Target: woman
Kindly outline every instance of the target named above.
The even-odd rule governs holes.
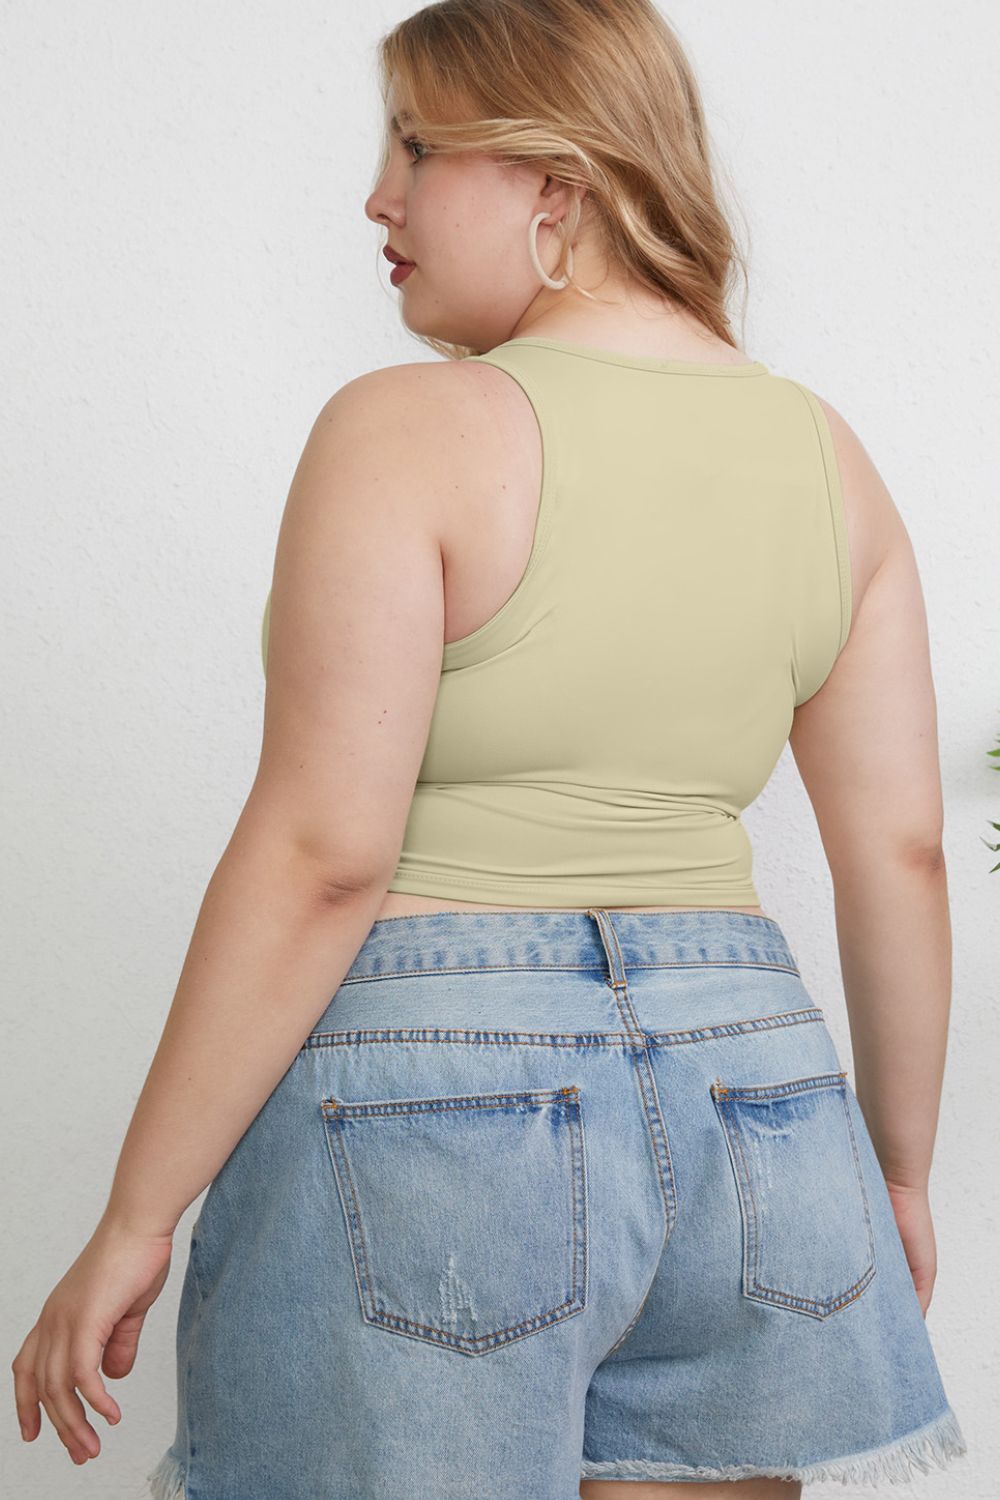
[[[156,1500],[472,1500],[633,1500],[661,1494],[793,1499],[811,1479],[901,1480],[966,1451],[925,1330],[936,1260],[927,1191],[947,1035],[949,938],[933,696],[921,588],[906,530],[862,444],[826,401],[742,353],[724,311],[736,251],[715,194],[698,91],[677,39],[648,0],[444,0],[401,23],[380,47],[388,146],[366,212],[385,231],[407,328],[448,360],[378,370],[350,382],[322,408],[293,479],[279,537],[263,642],[267,684],[261,764],[245,808],[207,891],[165,1030],[127,1136],[100,1229],[47,1302],[14,1363],[18,1411],[31,1439],[43,1405],[76,1463],[100,1451],[80,1397],[112,1421],[119,1409],[100,1378],[128,1373],[145,1313],[163,1286],[176,1222],[207,1184],[180,1295],[177,1436],[148,1479]],[[814,808],[834,879],[858,1094],[779,925],[760,908],[740,812],[760,792],[788,739]]]

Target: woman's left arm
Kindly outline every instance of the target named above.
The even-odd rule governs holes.
[[[444,631],[442,507],[456,492],[457,369],[407,364],[373,372],[343,386],[318,415],[294,475],[279,534],[273,576],[262,750],[257,775],[235,829],[206,890],[170,1011],[122,1146],[106,1207],[90,1241],[51,1293],[12,1364],[21,1434],[30,1442],[39,1432],[41,1403],[75,1463],[98,1455],[101,1446],[77,1391],[111,1422],[121,1415],[100,1374],[119,1379],[132,1369],[144,1316],[166,1282],[175,1224],[211,1181],[292,1062],[362,946],[396,865],[439,686]]]

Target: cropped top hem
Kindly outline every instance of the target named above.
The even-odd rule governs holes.
[[[570,889],[564,881],[485,878],[473,880],[455,879],[424,873],[397,871],[386,890],[458,901],[490,901],[511,906],[529,906],[536,902],[545,906],[572,907],[633,905],[760,906],[759,895],[753,885],[699,888],[620,881],[607,886],[596,880],[577,890]]]

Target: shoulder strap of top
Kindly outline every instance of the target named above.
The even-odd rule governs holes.
[[[803,396],[811,413],[825,473],[827,491],[840,588],[840,627],[837,654],[842,650],[847,640],[851,624],[853,607],[851,571],[844,502],[840,473],[829,423],[825,412],[814,392],[800,382],[789,380]]]
[[[547,551],[558,512],[563,475],[565,447],[574,426],[572,388],[557,366],[544,360],[533,346],[506,343],[483,355],[466,357],[503,369],[521,388],[532,409],[538,427],[542,452],[541,485],[533,540],[526,566],[515,588],[498,610],[473,632],[444,644],[443,671],[477,665],[506,648],[532,630],[549,611],[550,584]]]

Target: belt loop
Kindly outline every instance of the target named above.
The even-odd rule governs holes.
[[[609,910],[601,908],[586,909],[586,914],[594,919],[601,939],[609,974],[608,983],[614,989],[627,987],[627,978],[619,940]]]

